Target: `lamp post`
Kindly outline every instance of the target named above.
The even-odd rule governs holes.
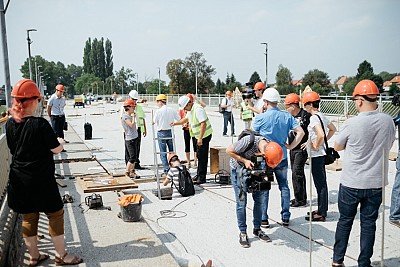
[[[196,64],[195,71],[195,86],[196,96],[197,98],[198,90],[198,77],[197,79],[198,73],[198,68]]]
[[[160,84],[161,86],[160,81],[161,83],[160,78],[160,67],[158,67],[158,75],[159,79],[158,77],[159,82],[158,80],[159,86],[159,94],[161,94],[161,88]]]
[[[28,59],[30,80],[32,80],[32,76],[31,61],[31,51],[30,46],[32,42],[29,35],[29,32],[34,31],[38,31],[35,29],[27,29],[26,32],[27,30],[27,34],[28,50]]]
[[[263,44],[266,46],[265,54],[266,58],[266,73],[265,84],[267,87],[268,82],[267,84],[268,80],[268,69],[267,65],[268,61],[267,59],[268,47],[268,43],[260,43]]]
[[[139,87],[138,73],[136,73],[136,89],[139,94],[139,90],[138,85]]]

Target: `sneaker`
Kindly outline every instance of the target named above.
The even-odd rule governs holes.
[[[295,201],[293,202],[291,202],[290,207],[302,207],[306,206],[306,202],[304,201],[299,202]]]
[[[249,248],[250,246],[250,245],[247,234],[245,233],[240,233],[239,236],[239,242],[241,246],[245,248]]]
[[[254,237],[256,237],[263,241],[267,242],[271,242],[271,240],[267,234],[260,229],[254,229],[253,232]]]
[[[282,224],[284,227],[288,227],[289,225],[289,219],[282,219]]]
[[[388,222],[395,226],[400,227],[400,221],[398,220],[391,220]]]
[[[236,135],[234,134],[230,135],[233,137],[236,137]]]
[[[262,220],[261,225],[261,227],[266,228],[270,228],[270,225],[268,220]]]
[[[226,134],[223,134],[223,137],[230,137]]]

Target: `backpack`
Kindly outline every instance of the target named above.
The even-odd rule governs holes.
[[[226,108],[222,108],[221,105],[223,100],[221,100],[221,102],[219,104],[219,113],[224,113],[226,110]],[[226,99],[228,98],[223,98]]]
[[[173,184],[178,191],[183,197],[191,196],[195,194],[195,191],[192,179],[190,174],[186,167],[183,164],[182,168],[176,167],[174,168],[177,168],[179,172],[178,175],[178,180],[179,182],[178,187],[174,182],[172,178],[172,181],[171,188]]]
[[[249,146],[242,152],[244,153],[251,149],[251,148],[253,145],[255,138],[255,136],[262,136],[259,133],[252,130],[246,129],[244,129],[240,134],[238,137],[238,141],[239,140],[248,135],[250,135],[250,141]]]

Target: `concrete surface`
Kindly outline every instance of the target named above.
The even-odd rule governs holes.
[[[221,185],[214,183],[214,175],[208,175],[208,183],[196,187],[196,194],[188,198],[178,198],[170,200],[160,200],[150,192],[156,187],[156,182],[140,183],[138,189],[125,191],[125,193],[141,193],[145,197],[142,214],[143,218],[139,223],[127,223],[118,218],[117,192],[101,192],[104,204],[112,209],[89,210],[83,200],[91,194],[83,194],[75,180],[69,179],[68,175],[119,173],[124,172],[124,144],[122,130],[119,120],[119,111],[121,103],[115,104],[94,103],[84,108],[74,108],[69,100],[66,110],[68,123],[70,127],[65,137],[72,142],[65,146],[67,152],[60,155],[57,159],[89,159],[82,161],[57,164],[57,171],[66,176],[64,180],[67,188],[60,188],[61,194],[70,193],[76,201],[71,204],[66,204],[66,241],[70,252],[83,257],[85,261],[81,266],[199,266],[210,258],[213,262],[213,266],[330,266],[336,225],[339,214],[337,208],[337,194],[341,171],[328,171],[329,208],[327,222],[309,224],[304,218],[306,212],[316,208],[316,194],[313,183],[310,197],[310,170],[306,165],[307,185],[311,206],[291,209],[290,227],[280,226],[280,191],[275,183],[270,193],[269,212],[271,228],[264,231],[273,239],[272,243],[265,243],[252,237],[252,198],[248,197],[247,218],[248,232],[251,244],[251,248],[245,249],[238,244],[239,231],[236,222],[234,192],[230,185]],[[380,266],[382,240],[384,243],[384,266],[391,267],[400,266],[400,250],[398,245],[400,229],[388,223],[391,191],[395,172],[395,161],[390,161],[389,166],[390,185],[386,187],[385,198],[377,224],[377,232],[372,266]],[[154,168],[154,152],[151,122],[152,111],[156,108],[153,102],[148,104],[145,109],[148,134],[142,141],[140,158],[143,166]],[[227,146],[238,138],[222,137],[223,117],[217,111],[217,107],[206,107],[214,131],[211,146]],[[345,261],[346,266],[358,266],[356,261],[359,251],[359,218],[354,224]],[[182,130],[175,126],[175,133],[177,152],[181,159],[185,158]],[[83,125],[86,120],[93,125],[93,140],[83,140],[84,132]],[[237,110],[234,111],[237,136],[244,127]],[[137,171],[141,176],[154,178],[154,169]],[[46,250],[52,249],[47,236],[40,243],[41,249]],[[46,235],[46,224],[41,224],[41,232]],[[392,150],[397,153],[397,139]],[[309,238],[310,228],[312,236],[311,243]]]

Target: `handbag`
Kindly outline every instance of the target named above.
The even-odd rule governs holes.
[[[324,133],[325,151],[326,152],[325,159],[325,165],[329,165],[335,162],[337,158],[338,160],[340,157],[339,153],[333,148],[328,146],[328,144],[324,127],[324,125],[319,115],[317,113],[316,115],[319,119],[322,126],[322,129]]]

